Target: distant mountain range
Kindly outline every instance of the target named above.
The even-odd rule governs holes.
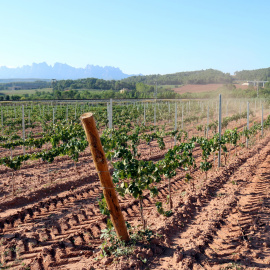
[[[70,79],[74,80],[84,78],[89,78],[91,77],[108,80],[120,80],[132,76],[132,75],[125,74],[118,68],[113,67],[109,66],[102,67],[100,66],[88,65],[84,68],[76,68],[65,64],[59,63],[55,63],[52,67],[45,62],[41,63],[34,63],[30,66],[31,65],[27,65],[20,67],[15,68],[11,68],[4,66],[0,66],[0,79],[29,79],[27,78],[36,79],[52,79],[63,80]]]

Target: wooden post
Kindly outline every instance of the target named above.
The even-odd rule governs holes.
[[[183,129],[184,121],[183,120],[184,106],[182,102],[182,113],[181,126],[182,131]]]
[[[221,134],[222,130],[221,126],[222,122],[222,97],[220,93],[219,96],[219,112],[218,125],[219,141],[221,140]],[[219,146],[218,159],[218,166],[220,169],[221,165],[221,146]]]
[[[24,117],[25,117],[24,109],[24,105],[22,105],[22,138],[24,143],[25,141],[25,121]],[[25,156],[25,146],[23,145],[22,149],[23,147],[23,153]]]
[[[156,126],[156,103],[155,101],[154,108],[154,126]]]
[[[3,108],[1,104],[1,125],[2,135],[3,133],[3,128],[4,130],[3,125]]]
[[[206,138],[208,139],[209,125],[209,105],[208,103],[207,116],[207,129]]]
[[[103,193],[107,203],[108,208],[110,212],[111,219],[115,229],[118,237],[122,240],[129,241],[129,237],[123,216],[120,207],[119,203],[109,170],[107,162],[96,126],[94,118],[92,113],[86,113],[81,115],[80,119],[84,128],[93,158],[96,169],[103,189]]]
[[[249,130],[249,102],[247,102],[247,130]],[[248,149],[248,142],[249,142],[248,138],[246,138],[246,146]]]
[[[262,138],[263,136],[263,127],[264,123],[263,114],[263,104],[262,106],[262,110],[261,123],[262,128],[261,133]]]
[[[67,103],[66,112],[66,121],[68,121],[68,105]]]
[[[145,102],[144,105],[144,125],[146,125],[146,111]]]
[[[175,101],[175,124],[174,131],[178,130],[177,129],[177,104]],[[176,135],[174,138],[174,147],[176,144]]]

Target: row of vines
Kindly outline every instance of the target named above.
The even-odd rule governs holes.
[[[221,139],[217,131],[217,102],[194,101],[176,102],[168,101],[155,103],[138,103],[115,105],[113,109],[113,128],[109,130],[108,104],[98,104],[94,105],[85,103],[70,105],[37,104],[25,105],[25,116],[21,114],[20,106],[9,104],[1,107],[2,133],[0,139],[0,149],[4,149],[3,154],[0,158],[0,164],[12,169],[12,194],[15,196],[14,172],[18,171],[28,160],[41,160],[49,165],[59,156],[69,156],[74,162],[75,167],[81,154],[88,146],[83,129],[78,119],[82,113],[90,110],[94,112],[97,125],[101,132],[101,139],[103,147],[113,170],[113,181],[118,192],[122,196],[130,195],[139,200],[142,223],[145,228],[146,224],[143,213],[143,198],[148,192],[153,197],[157,197],[158,193],[157,184],[163,181],[168,181],[168,205],[167,210],[157,199],[156,204],[158,212],[163,215],[168,216],[172,214],[171,179],[176,175],[178,170],[185,170],[185,181],[189,182],[192,187],[193,179],[192,173],[196,168],[204,172],[206,178],[209,171],[217,166],[216,162],[217,152],[221,149],[225,165],[230,157],[233,147],[237,155],[237,150],[245,146],[245,141],[254,138],[263,129],[268,129],[270,125],[270,116],[262,123],[254,122],[250,128],[245,127],[245,121],[247,113],[244,109],[244,103],[237,104],[235,100],[228,106],[228,101],[224,106],[227,116],[223,118],[222,125],[223,129]],[[163,153],[158,161],[151,160],[153,145],[157,145]],[[149,158],[142,159],[139,146],[143,144],[147,145],[149,152]],[[25,121],[26,139],[21,139],[22,117]],[[105,201],[101,199],[100,203],[101,211],[108,214]],[[195,148],[201,152],[201,159],[197,162],[194,154]],[[231,122],[233,126],[237,121],[240,128],[226,129]],[[249,112],[255,118],[259,105]],[[169,147],[165,145],[165,138],[170,138],[171,143]],[[17,150],[25,146],[27,153],[23,154]]]

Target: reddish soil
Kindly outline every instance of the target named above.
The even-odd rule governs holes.
[[[223,86],[223,84],[213,84],[197,85],[190,84],[183,86],[179,88],[174,88],[173,90],[178,93],[181,94],[189,92],[190,93],[198,93],[205,92],[214,91]],[[248,86],[236,84],[233,84],[236,86],[237,90],[238,88],[243,89],[247,89],[248,87]]]
[[[76,167],[68,157],[59,157],[48,167],[51,171],[49,177],[47,163],[34,161],[26,163],[15,176],[17,195],[14,199],[11,195],[11,170],[0,167],[2,178],[0,200],[0,269],[72,269],[232,269],[269,269],[270,247],[270,176],[268,169],[270,162],[270,134],[250,149],[242,149],[232,150],[228,165],[217,170],[216,166],[208,175],[208,179],[197,169],[192,172],[194,188],[183,180],[186,171],[179,170],[172,181],[173,215],[168,218],[158,215],[155,205],[156,198],[152,198],[146,192],[144,202],[144,213],[148,226],[159,235],[148,244],[138,244],[131,255],[118,258],[112,257],[101,258],[100,246],[102,242],[100,238],[101,230],[106,227],[106,217],[101,214],[98,208],[97,199],[102,191],[88,150],[82,154]],[[135,227],[140,224],[139,206],[138,201],[132,198],[120,199],[120,204],[126,221]],[[143,159],[159,160],[166,151],[160,151],[154,142],[149,156],[149,146],[142,144],[140,150]],[[168,183],[164,180],[159,186],[159,199],[167,209],[166,200],[168,192]],[[196,163],[200,163],[200,151],[195,148]],[[166,138],[166,149],[172,145],[172,138]]]

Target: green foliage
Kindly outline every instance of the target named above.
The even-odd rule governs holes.
[[[165,216],[165,217],[169,217],[173,214],[172,210],[166,211],[164,210],[162,206],[162,202],[156,202],[156,205],[158,213]]]
[[[236,146],[240,145],[240,137],[244,136],[249,139],[254,137],[261,128],[260,123],[254,123],[251,127],[240,132],[236,129],[224,131],[220,140],[217,132],[212,138],[194,137],[188,140],[187,131],[177,130],[165,132],[166,123],[160,128],[140,122],[144,106],[129,105],[127,106],[114,106],[113,129],[107,129],[107,112],[105,106],[100,106],[95,112],[96,121],[98,126],[103,129],[101,140],[104,150],[114,169],[113,180],[117,190],[121,196],[130,195],[139,200],[141,210],[145,196],[157,197],[159,191],[157,184],[166,178],[169,180],[169,203],[171,199],[170,188],[170,181],[176,174],[178,169],[182,169],[187,171],[185,180],[189,183],[192,178],[192,169],[198,167],[206,174],[213,167],[213,162],[209,158],[211,154],[215,154],[221,146],[225,159],[229,152],[230,144]],[[14,170],[18,170],[24,161],[31,159],[41,159],[49,163],[53,162],[57,156],[66,155],[76,162],[79,158],[79,154],[85,150],[88,144],[86,140],[84,131],[78,120],[71,117],[70,121],[66,120],[66,107],[62,106],[57,109],[55,125],[51,123],[51,114],[39,106],[34,105],[34,109],[39,116],[29,122],[29,127],[35,127],[35,123],[40,122],[44,131],[34,138],[29,133],[29,137],[24,141],[16,134],[18,127],[21,128],[21,115],[14,116],[20,112],[8,105],[3,118],[6,127],[2,130],[4,135],[0,137],[1,146],[7,149],[12,149],[18,146],[32,147],[36,152],[30,154],[1,158],[0,163]],[[168,150],[159,161],[141,160],[139,144],[144,143],[150,147],[153,141],[161,150],[165,150],[164,138],[169,136],[178,140],[177,145]],[[153,122],[154,105],[161,110],[157,115],[157,121],[170,119],[170,114],[166,114],[168,110],[168,104],[155,103],[148,106],[147,115]],[[227,127],[229,123],[246,117],[246,113],[232,115],[223,119],[223,128]],[[200,148],[202,156],[201,164],[196,164],[194,153],[195,146]],[[110,215],[103,197],[99,201],[100,211],[105,215]],[[164,210],[161,203],[156,203],[158,212],[163,215],[168,216],[173,212]],[[184,120],[191,122],[200,120],[206,115],[191,115]],[[270,116],[264,123],[264,128],[270,127]],[[217,121],[208,126],[217,129]],[[41,150],[45,144],[50,144],[51,148]],[[74,112],[75,106],[71,106],[67,109]],[[5,116],[12,114],[12,120]],[[83,109],[88,110],[89,103]],[[201,109],[197,107],[195,113]],[[199,125],[201,131],[203,126]]]
[[[203,125],[200,125],[196,127],[198,131],[202,131],[203,129]]]
[[[118,238],[110,220],[108,220],[107,228],[100,231],[102,233],[100,238],[104,240],[101,246],[102,253],[102,257],[109,256],[113,255],[113,256],[117,257],[124,256],[130,256],[133,252],[135,248],[135,245],[139,243],[140,242],[144,244],[149,244],[151,240],[155,238],[155,237],[159,237],[158,235],[154,234],[154,232],[148,228],[144,230],[140,230],[133,227],[128,223],[126,223],[130,238],[130,242],[128,243],[122,241]]]
[[[52,92],[44,91],[37,91],[34,93],[30,93],[24,94],[24,92],[18,92],[18,96],[14,97],[12,96],[13,99],[21,100],[26,99],[34,100],[49,99],[75,99],[79,100],[88,99],[107,99],[112,98],[116,99],[125,98],[153,98],[153,91],[154,87],[146,84],[140,83],[130,83],[119,81],[111,81],[99,80],[91,78],[89,79],[83,79],[74,81],[70,80],[57,81],[54,85],[54,88]],[[158,90],[158,94],[157,98],[161,99],[166,98],[180,98],[180,95],[176,93],[170,89],[159,87]],[[95,80],[95,83],[87,83],[87,80]],[[128,89],[120,93],[120,91],[122,88]],[[5,96],[6,98],[9,96]]]
[[[235,74],[235,79],[240,80],[246,80],[263,81],[269,81],[270,79],[270,68],[262,68],[264,69],[248,70],[236,71]]]
[[[23,155],[22,155],[11,158],[12,157],[5,157],[0,159],[0,164],[2,164],[16,171],[17,170],[19,170],[21,166],[23,161],[28,161],[26,160],[30,159],[31,155],[27,154]]]
[[[155,85],[156,80],[159,85],[176,85],[193,84],[197,84],[220,83],[232,83],[232,78],[229,73],[224,73],[220,71],[212,69],[208,69],[206,70],[195,71],[187,72],[181,72],[172,74],[160,75],[133,76],[122,80],[122,81],[130,83],[142,83],[151,85]]]
[[[152,86],[147,85],[141,82],[137,83],[136,84],[136,91],[146,93],[154,92],[154,87]]]
[[[131,255],[134,249],[134,245],[130,245],[122,241],[118,238],[114,229],[112,226],[108,226],[108,228],[101,230],[101,234],[100,238],[104,240],[104,241],[101,245],[102,257],[114,255],[115,257],[126,256]]]
[[[100,199],[98,199],[98,201],[100,212],[104,215],[105,215],[109,217],[110,215],[109,209],[108,209],[106,201],[103,192]]]
[[[6,90],[12,87],[19,89],[16,91],[20,91],[22,89],[38,89],[47,88],[51,87],[51,82],[47,81],[45,81],[37,80],[37,81],[30,82],[32,81],[28,81],[22,82],[24,81],[18,82],[12,82],[0,83],[0,90]],[[15,87],[14,85],[15,83]]]

